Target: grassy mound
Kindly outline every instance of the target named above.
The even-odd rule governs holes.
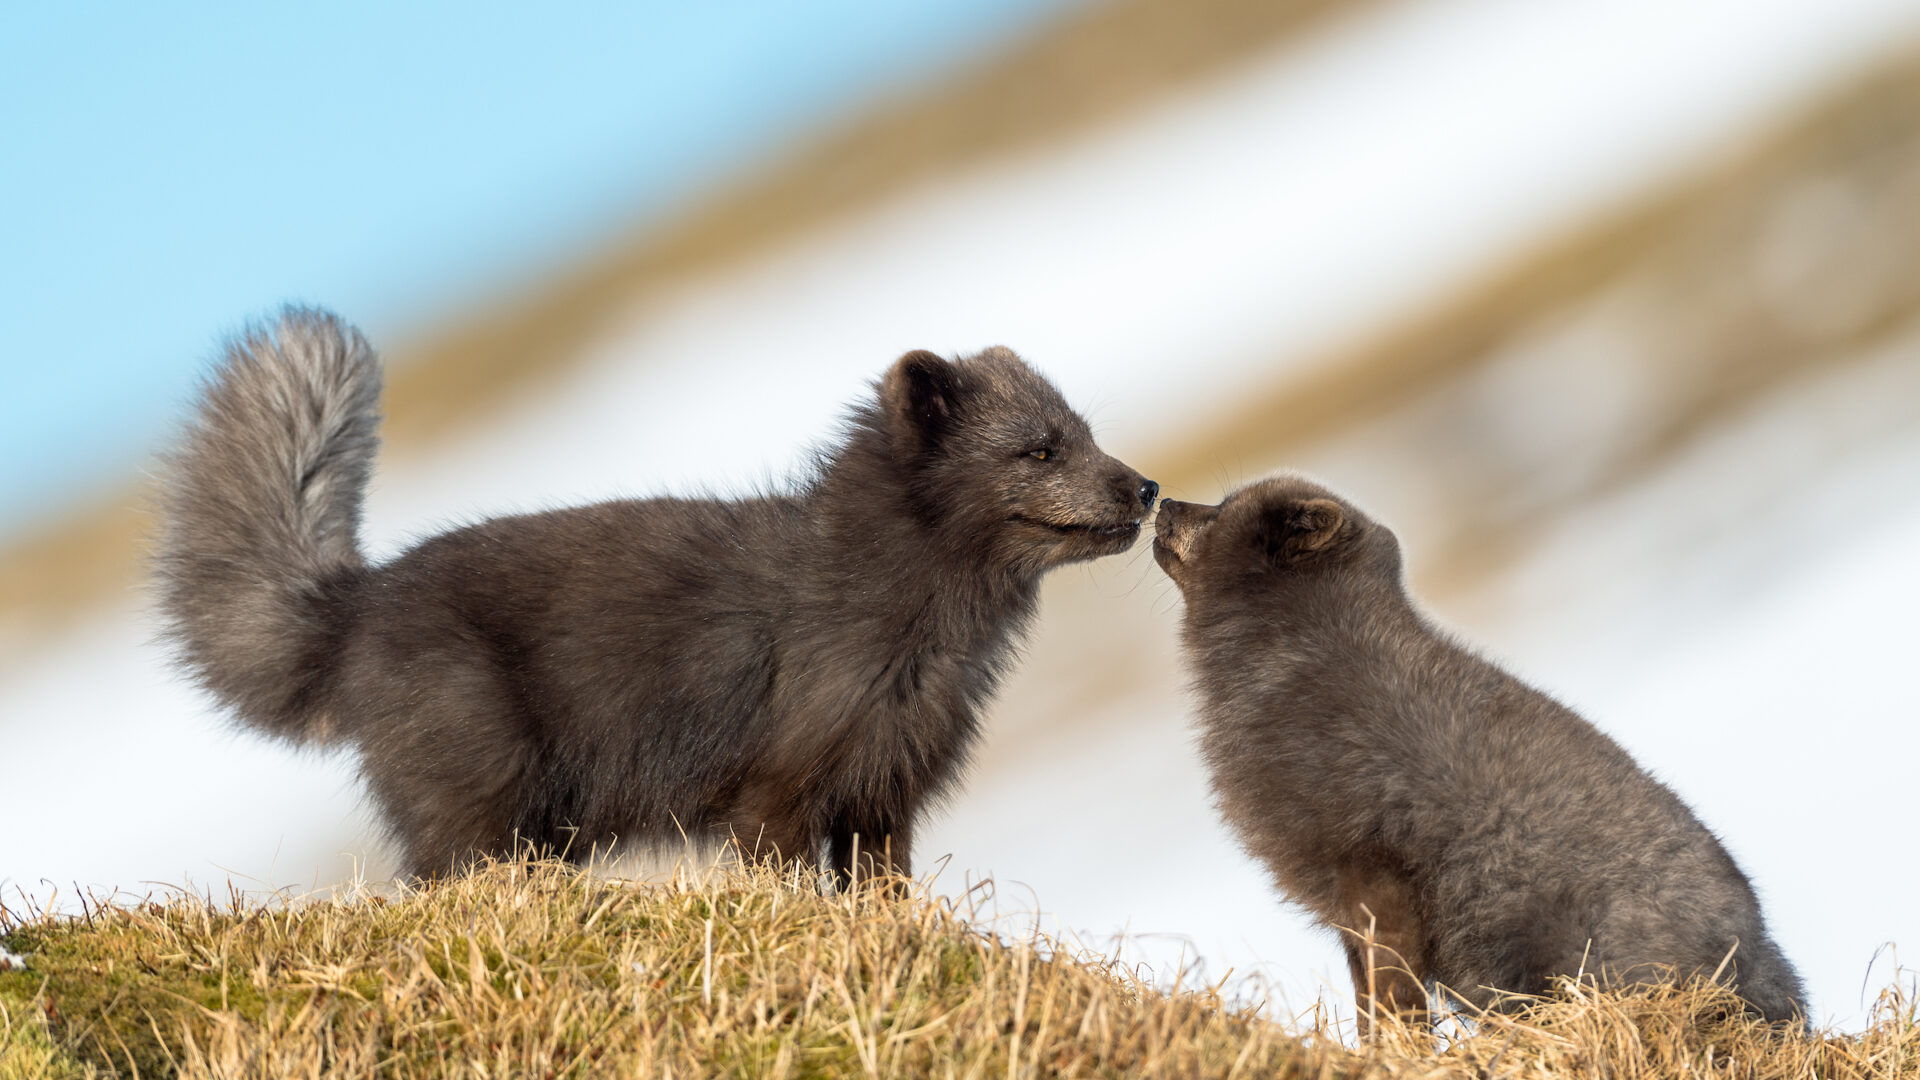
[[[1515,1017],[1487,1017],[1476,1035],[1444,1043],[1400,1031],[1354,1051],[1328,1030],[1287,1030],[1207,990],[1165,993],[1106,963],[1073,955],[1048,940],[1007,943],[972,926],[943,901],[817,895],[756,871],[719,872],[645,887],[612,882],[553,864],[520,862],[400,896],[264,904],[235,899],[224,906],[191,897],[93,910],[83,919],[8,916],[3,943],[30,965],[0,974],[0,1078],[102,1075],[273,1076],[810,1076],[1747,1077],[1920,1077],[1920,1020],[1909,997],[1889,992],[1875,1024],[1861,1036],[1779,1035],[1731,1014],[1712,987],[1655,988],[1624,996],[1573,992]]]

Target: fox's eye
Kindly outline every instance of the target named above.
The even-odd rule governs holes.
[[[1046,461],[1053,455],[1053,451],[1049,448],[1037,448],[1027,452],[1027,456],[1042,461]]]

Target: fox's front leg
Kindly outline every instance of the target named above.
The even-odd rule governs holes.
[[[781,785],[761,783],[748,786],[716,825],[719,835],[737,844],[742,861],[774,866],[782,878],[803,877],[812,873],[819,857],[817,825],[793,810],[792,794]]]
[[[1340,877],[1347,911],[1341,933],[1355,989],[1360,1035],[1369,1037],[1377,1019],[1391,1013],[1413,1030],[1431,1030],[1432,1020],[1426,992],[1428,934],[1417,895],[1402,875],[1387,871],[1350,870]]]
[[[912,824],[907,815],[866,815],[843,813],[835,818],[829,832],[832,868],[836,887],[846,888],[859,881],[892,878],[895,882],[889,887],[904,893],[905,879],[911,879]]]

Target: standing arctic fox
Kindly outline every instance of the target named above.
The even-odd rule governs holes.
[[[958,362],[915,351],[895,362],[796,492],[747,499],[631,499],[485,521],[432,537],[384,566],[369,566],[356,547],[360,505],[376,444],[380,366],[363,337],[328,313],[288,308],[272,331],[255,330],[232,344],[173,460],[157,566],[162,609],[185,667],[245,724],[294,743],[355,743],[368,785],[411,875],[430,875],[521,843],[578,854],[610,842],[733,836],[759,854],[812,863],[826,841],[834,870],[851,872],[856,846],[880,869],[909,874],[913,828],[923,809],[953,783],[977,734],[977,714],[1011,660],[1047,569],[1128,549],[1158,487],[1104,452],[1051,384],[1003,347]]]
[[[1769,1020],[1797,1014],[1801,983],[1766,931],[1754,892],[1721,845],[1674,793],[1642,771],[1623,749],[1573,712],[1439,634],[1417,611],[1404,589],[1396,536],[1323,487],[1284,476],[1245,487],[1213,507],[1165,500],[1155,521],[1154,557],[1184,594],[1184,644],[1201,698],[1201,742],[1223,813],[1249,851],[1267,864],[1281,890],[1342,936],[1359,1001],[1422,1018],[1432,983],[1482,1007],[1502,991],[1544,994],[1554,977],[1584,970],[1612,982],[1724,972],[1747,1002]]]

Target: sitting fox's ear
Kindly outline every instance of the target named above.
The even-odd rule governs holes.
[[[959,379],[954,364],[929,351],[917,350],[903,355],[892,367],[882,381],[881,400],[888,414],[888,422],[898,436],[909,436],[924,445],[936,444],[954,422],[959,402]]]
[[[1324,498],[1295,499],[1290,498],[1263,509],[1256,533],[1256,541],[1263,549],[1269,561],[1278,564],[1292,563],[1327,550],[1340,537],[1347,520],[1345,512],[1337,502]]]

